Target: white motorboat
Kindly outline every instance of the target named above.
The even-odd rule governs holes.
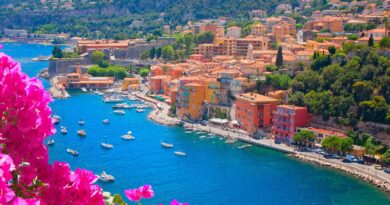
[[[119,103],[111,107],[114,109],[128,109],[132,107],[126,103]]]
[[[85,121],[81,119],[78,121],[78,124],[82,126],[83,125],[85,125]]]
[[[50,145],[48,146],[53,145],[54,145],[55,142],[54,139],[50,139],[49,141],[48,139],[47,145]]]
[[[61,126],[61,128],[60,132],[63,134],[67,134],[67,128],[63,126]]]
[[[104,148],[108,149],[112,149],[113,147],[113,145],[108,143],[101,143],[101,146]]]
[[[57,115],[55,115],[52,117],[54,120],[54,124],[59,124],[61,120],[61,117]]]
[[[145,109],[136,109],[136,112],[139,113],[145,112]]]
[[[242,149],[252,146],[253,145],[248,144],[244,145],[237,148]]]
[[[137,101],[137,98],[135,96],[129,95],[127,96],[128,100],[133,101]]]
[[[85,88],[84,87],[80,88],[81,90],[81,91],[85,92],[89,91]]]
[[[86,135],[86,131],[84,130],[78,130],[77,133],[78,136],[85,137]]]
[[[161,142],[161,146],[162,146],[166,148],[173,148],[174,146],[174,145],[169,143],[163,142]]]
[[[200,139],[206,138],[208,136],[203,135],[199,137],[201,138]]]
[[[72,154],[74,156],[78,156],[78,152],[74,150],[68,148],[66,151],[70,154]]]
[[[123,100],[122,96],[116,95],[113,95],[109,96],[105,96],[103,97],[103,101],[106,103],[118,103],[123,101]]]
[[[184,156],[182,157],[186,156],[186,153],[181,151],[175,151],[174,154],[178,156]]]
[[[98,179],[102,181],[103,182],[111,182],[115,181],[115,177],[106,173],[104,170],[100,175],[97,175]]]
[[[114,110],[114,113],[118,115],[125,115],[126,114],[124,110]]]
[[[132,136],[132,132],[130,131],[128,131],[128,133],[124,135],[121,136],[122,139],[127,140],[134,140],[135,138],[136,137]]]
[[[104,119],[102,122],[105,124],[109,124],[110,123],[109,119]]]

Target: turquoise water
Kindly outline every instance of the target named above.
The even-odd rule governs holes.
[[[163,127],[146,119],[147,113],[137,113],[133,110],[126,111],[126,115],[120,116],[113,114],[110,104],[103,103],[98,95],[71,92],[72,97],[65,100],[57,100],[51,104],[54,112],[62,117],[61,125],[68,127],[68,134],[63,136],[59,133],[54,136],[55,144],[49,150],[51,161],[57,160],[69,162],[72,168],[80,167],[92,170],[97,174],[104,170],[116,177],[116,181],[111,184],[101,184],[104,189],[111,192],[123,194],[123,189],[141,186],[145,184],[151,184],[156,194],[153,199],[144,201],[144,204],[156,204],[160,202],[168,203],[171,199],[176,198],[180,201],[188,201],[191,205],[196,204],[309,204],[325,205],[330,204],[371,204],[375,205],[390,204],[390,197],[371,185],[340,172],[306,163],[293,159],[284,154],[268,149],[257,147],[250,147],[246,149],[238,149],[240,143],[232,145],[226,143],[218,137],[200,139],[199,136],[205,134],[186,133],[180,128]],[[47,67],[47,63],[32,63],[29,59],[41,55],[48,55],[51,50],[50,46],[19,44],[4,44],[6,52],[22,62],[23,70],[33,77],[41,67]],[[81,138],[76,135],[76,131],[80,128],[77,122],[82,117],[87,124],[83,127],[87,132],[87,137]],[[119,137],[130,129],[136,138],[134,141],[124,141]],[[160,144],[161,139],[174,144],[175,148],[171,150],[162,148]],[[114,150],[105,150],[99,145],[103,141],[108,142],[114,145]],[[71,148],[79,151],[79,156],[75,157],[66,153],[66,148]],[[178,157],[172,153],[177,150],[181,150],[187,152],[187,157]],[[106,118],[110,119],[110,125],[103,125],[102,120]]]

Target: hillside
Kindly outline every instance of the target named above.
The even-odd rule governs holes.
[[[103,37],[113,37],[116,35],[133,35],[140,32],[147,32],[155,29],[159,29],[164,25],[169,23],[172,26],[186,23],[191,20],[214,18],[222,16],[238,18],[247,18],[249,11],[257,9],[263,9],[271,13],[278,3],[286,0],[274,0],[270,1],[262,0],[189,0],[185,1],[181,0],[114,0],[110,1],[102,0],[93,1],[87,0],[82,0],[64,1],[42,0],[30,0],[26,1],[22,0],[4,0],[0,2],[0,21],[2,22],[0,28],[26,28],[34,32],[41,30],[43,32],[68,32],[74,35],[88,36],[90,37],[95,35],[98,30]],[[165,13],[165,16],[161,16],[160,13]]]

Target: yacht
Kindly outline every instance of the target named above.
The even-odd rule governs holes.
[[[161,145],[166,148],[173,148],[174,146],[174,145],[169,143],[163,142],[161,142]]]
[[[105,124],[109,124],[110,123],[109,119],[104,119],[102,122]]]
[[[47,145],[54,145],[54,141],[55,143],[54,139],[50,139],[49,141],[48,139]]]
[[[54,120],[54,124],[59,124],[61,120],[61,117],[57,115],[55,115],[52,117]]]
[[[106,173],[104,170],[100,175],[97,175],[98,179],[102,181],[103,182],[111,182],[115,181],[115,177]]]
[[[85,125],[85,121],[81,119],[78,121],[79,126],[80,125]]]
[[[86,135],[86,131],[84,130],[78,130],[77,133],[78,136],[85,137]]]
[[[104,148],[108,149],[112,149],[113,147],[113,145],[108,143],[101,143],[101,146]]]
[[[106,103],[116,103],[124,101],[122,100],[124,99],[120,96],[118,95],[114,95],[108,96],[109,95],[103,97],[103,101]]]
[[[182,157],[186,156],[186,153],[181,151],[175,151],[174,154],[178,156],[184,156]]]
[[[145,109],[141,109],[137,108],[136,111],[136,112],[140,113],[145,112]]]
[[[121,136],[122,139],[127,140],[133,140],[136,138],[130,134],[132,134],[131,130],[130,132],[129,130],[128,133],[124,135]]]
[[[66,151],[68,152],[66,153],[69,153],[73,155],[74,156],[78,156],[78,152],[74,150],[68,148]]]
[[[125,111],[123,110],[115,110],[114,113],[118,115],[125,115]]]
[[[63,134],[67,134],[67,128],[63,126],[61,126],[61,128],[60,132]]]

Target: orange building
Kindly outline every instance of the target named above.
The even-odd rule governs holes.
[[[270,97],[253,93],[247,93],[241,94],[236,96],[236,101],[234,105],[235,107],[235,116],[236,120],[240,122],[241,128],[250,133],[250,134],[254,134],[261,130],[267,129],[271,126],[273,117],[273,112],[275,111],[278,104],[278,100]]]
[[[94,50],[113,49],[128,49],[130,41],[132,40],[78,40],[77,43],[77,47],[80,52],[83,53],[89,50]]]
[[[255,24],[251,26],[251,35],[256,36],[264,36],[267,32],[267,27],[264,25],[260,23],[256,24]]]
[[[154,76],[149,78],[149,90],[151,94],[163,94],[167,93],[166,83],[171,79],[170,76],[162,75],[157,75],[159,76]]]
[[[287,22],[284,21],[272,26],[272,32],[275,36],[277,42],[280,42],[282,38],[286,35],[296,36],[296,32],[295,25],[293,25]]]
[[[202,108],[205,98],[205,85],[204,85],[197,83],[188,83],[181,87],[178,94],[179,94],[178,98],[177,109],[177,114],[181,119],[194,120],[200,120],[202,115]]]
[[[139,78],[125,78],[123,81],[122,85],[121,86],[121,90],[124,91],[129,90],[134,91],[139,90],[140,84],[141,82]]]
[[[323,16],[325,17],[315,20],[311,21],[306,23],[305,28],[307,30],[315,30],[319,31],[323,30],[327,30],[330,32],[343,32],[342,18],[330,16]]]

